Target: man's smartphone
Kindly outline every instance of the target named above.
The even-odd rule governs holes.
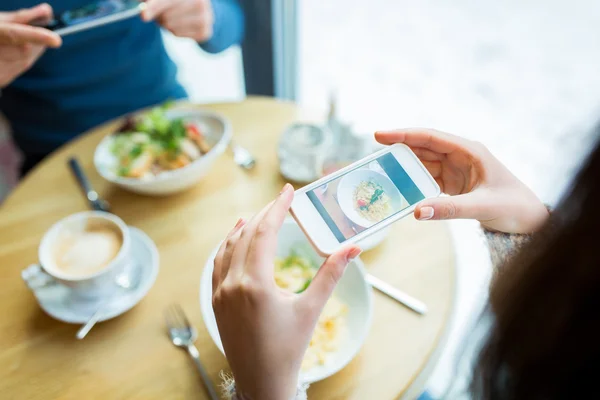
[[[440,189],[436,182],[414,153],[406,145],[396,144],[373,154],[296,191],[291,207],[292,214],[319,254],[327,256],[333,253],[344,244],[355,243],[400,219],[412,213],[417,203],[426,198],[440,196]]]
[[[34,25],[40,25],[57,33],[62,36],[104,25],[132,17],[140,14],[145,7],[145,4],[139,0],[99,0],[82,7],[66,11],[56,16],[53,20],[42,23],[34,23]]]

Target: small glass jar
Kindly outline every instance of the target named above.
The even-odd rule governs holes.
[[[282,135],[279,142],[278,153],[280,165],[280,172],[288,180],[299,183],[309,183],[314,181],[320,177],[323,169],[323,162],[328,155],[331,148],[332,139],[330,130],[325,127],[317,125],[305,123],[298,123],[289,127]]]
[[[325,158],[321,172],[321,177],[328,175],[357,161],[371,153],[370,148],[365,137],[353,134],[351,130],[347,128],[344,130],[338,130],[337,140],[333,149],[329,152]]]

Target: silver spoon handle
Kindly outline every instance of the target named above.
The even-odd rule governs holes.
[[[376,289],[402,304],[415,312],[422,315],[427,312],[427,306],[421,301],[403,292],[389,284],[370,274],[366,274],[366,279],[369,284]]]
[[[254,156],[246,149],[237,145],[230,140],[229,148],[233,155],[234,161],[236,164],[244,169],[249,170],[253,169],[256,163]]]
[[[188,352],[194,361],[203,381],[207,391],[208,391],[211,400],[219,400],[220,398],[216,391],[208,374],[201,362],[200,359],[199,353],[197,349],[193,343],[187,346]]]
[[[86,323],[80,328],[76,334],[76,338],[80,340],[84,338],[95,325],[97,323],[101,316],[106,304],[102,304]]]

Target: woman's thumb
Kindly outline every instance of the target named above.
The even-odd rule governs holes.
[[[331,295],[342,276],[348,263],[359,255],[362,250],[356,246],[351,246],[340,250],[327,258],[320,268],[307,289],[302,295],[309,299],[309,303],[319,308],[323,307]]]
[[[437,220],[460,219],[477,219],[482,205],[476,201],[471,194],[463,194],[461,195],[440,197],[432,199],[427,199],[418,204],[414,212],[415,218],[419,220]]]

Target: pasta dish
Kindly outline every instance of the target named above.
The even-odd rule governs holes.
[[[302,370],[306,371],[317,366],[325,365],[330,355],[337,350],[345,328],[345,315],[347,311],[347,306],[332,295],[324,308],[319,318],[302,363]],[[301,293],[308,287],[318,268],[311,258],[300,255],[297,251],[292,250],[287,258],[279,258],[275,260],[275,282],[280,287],[293,293]]]
[[[389,216],[392,212],[392,208],[390,202],[390,197],[386,194],[381,185],[372,180],[367,181],[362,181],[356,188],[354,192],[354,203],[356,211],[364,218],[372,222],[378,222]]]

